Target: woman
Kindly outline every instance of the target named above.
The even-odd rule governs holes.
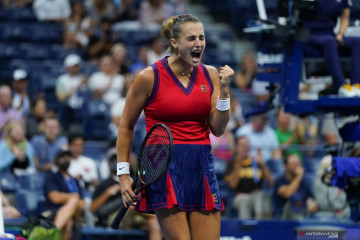
[[[110,105],[112,105],[117,99],[121,98],[121,94],[123,90],[125,80],[123,75],[118,74],[118,70],[115,64],[113,57],[109,55],[103,55],[100,60],[100,71],[92,74],[89,79],[89,87],[92,92],[95,99],[102,99]]]
[[[22,124],[18,123],[10,123],[7,127],[7,129],[5,137],[5,141],[0,143],[0,154],[1,158],[0,165],[0,173],[4,173],[9,172],[13,173],[17,175],[24,171],[34,171],[34,151],[30,143],[25,139],[24,130]]]
[[[124,111],[121,120],[117,140],[118,168],[118,172],[124,204],[128,206],[135,203],[138,198],[131,189],[132,180],[129,175],[128,160],[134,125],[142,111],[145,110],[147,131],[156,123],[161,122],[167,124],[172,132],[174,140],[174,151],[167,175],[151,186],[142,193],[136,206],[137,210],[144,212],[155,212],[161,227],[163,236],[167,239],[220,239],[220,210],[224,209],[214,171],[214,160],[211,154],[209,135],[210,131],[217,137],[224,133],[229,117],[230,102],[229,95],[229,85],[234,72],[229,66],[220,67],[220,73],[214,68],[200,63],[205,47],[205,37],[203,25],[197,18],[191,15],[185,14],[177,17],[172,17],[165,21],[162,28],[162,34],[169,42],[170,57],[165,58],[146,68],[138,74],[128,92]]]

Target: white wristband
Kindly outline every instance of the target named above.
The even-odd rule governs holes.
[[[117,176],[123,175],[126,174],[130,174],[129,167],[129,163],[127,162],[118,162],[117,165]]]
[[[230,97],[227,97],[229,98],[223,100],[218,98],[217,100],[216,109],[218,109],[220,111],[226,111],[230,109]]]

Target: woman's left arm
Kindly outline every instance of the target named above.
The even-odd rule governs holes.
[[[211,97],[211,105],[210,114],[208,119],[208,123],[211,131],[215,136],[220,137],[224,132],[226,127],[229,120],[230,110],[230,83],[233,76],[234,72],[227,64],[223,67],[219,67],[219,72],[213,67],[207,66],[207,68],[214,86],[214,90]]]

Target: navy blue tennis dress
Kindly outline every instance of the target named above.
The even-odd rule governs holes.
[[[210,113],[211,95],[213,91],[213,85],[208,72],[205,66],[201,64],[194,68],[191,76],[189,85],[185,88],[176,77],[169,66],[166,58],[158,61],[152,65],[154,73],[154,84],[153,89],[145,107],[146,124],[147,132],[155,123],[165,123],[170,129],[172,133],[174,141],[174,150],[167,174],[156,183],[143,190],[140,194],[136,209],[141,212],[152,212],[157,209],[166,208],[170,209],[175,207],[181,210],[187,211],[206,210],[224,210],[223,204],[214,170],[214,161],[211,151],[211,147],[209,137],[209,128],[207,123],[207,119]]]

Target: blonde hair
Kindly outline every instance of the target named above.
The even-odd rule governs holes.
[[[115,55],[116,52],[120,49],[122,49],[126,51],[126,47],[125,45],[121,43],[118,43],[114,45],[113,46],[110,51],[111,51],[111,54],[114,55]]]
[[[179,16],[173,16],[167,19],[163,22],[162,29],[162,33],[163,37],[167,40],[168,47],[168,51],[169,51],[173,52],[173,48],[170,43],[170,40],[173,39],[178,40],[179,35],[181,31],[180,26],[184,23],[189,23],[187,22],[196,23],[201,23],[199,19],[193,15],[189,14],[183,14]]]
[[[26,148],[26,143],[25,132],[22,124],[18,122],[11,122],[6,125],[5,141],[8,143],[9,148],[12,149],[14,143],[13,142],[11,138],[11,133],[12,129],[16,126],[18,126],[22,128],[24,132],[24,136],[23,137],[19,143],[22,143],[25,148]]]

